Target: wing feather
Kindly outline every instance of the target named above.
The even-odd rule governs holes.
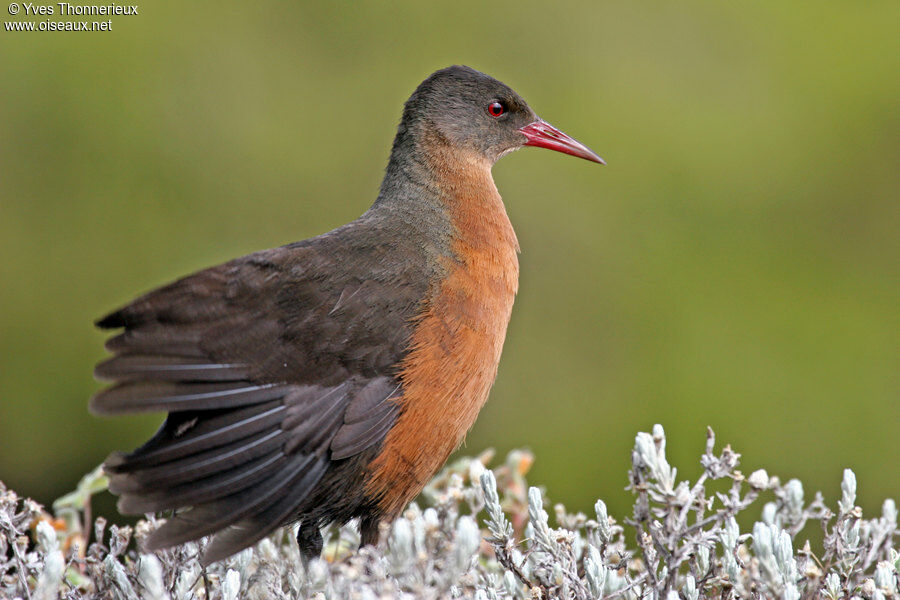
[[[207,358],[190,358],[174,355],[143,355],[125,354],[110,359],[99,364],[95,369],[95,375],[98,379],[110,381],[150,380],[159,381],[181,381],[185,382],[196,381],[238,381],[246,379],[249,374],[246,365],[222,363],[211,361]]]
[[[169,488],[223,472],[239,468],[243,464],[272,453],[282,445],[281,432],[275,428],[250,437],[238,440],[228,445],[218,447],[186,457],[180,460],[164,462],[133,473],[114,473],[110,475],[110,490],[116,493],[140,493],[151,494],[163,484]]]
[[[387,405],[378,412],[374,413],[370,419],[363,420],[350,424],[344,424],[332,440],[330,447],[332,459],[339,460],[353,456],[380,442],[394,424],[399,413],[399,405]]]
[[[390,373],[406,351],[410,320],[423,290],[396,284],[404,278],[380,271],[385,261],[376,258],[359,276],[322,263],[334,260],[335,252],[311,253],[305,244],[255,254],[200,272],[149,293],[98,321],[100,328],[125,328],[105,344],[113,356],[97,366],[96,377],[114,382],[92,399],[91,408],[97,414],[110,415],[157,411],[170,413],[156,435],[131,454],[115,453],[106,462],[112,492],[120,494],[119,510],[134,514],[174,509],[178,513],[150,536],[145,545],[150,551],[216,533],[203,559],[210,562],[244,548],[301,513],[304,503],[333,464],[378,445],[397,418],[400,384]],[[332,273],[331,280],[314,274]]]
[[[282,461],[258,486],[222,496],[215,500],[178,514],[152,533],[145,541],[145,548],[150,551],[156,550],[214,533],[268,505],[288,488],[296,476],[306,471],[315,458],[307,455],[297,455],[287,460]]]
[[[328,463],[327,459],[319,458],[305,471],[294,476],[289,482],[290,493],[282,495],[274,502],[231,525],[216,535],[201,556],[201,563],[206,565],[226,557],[260,540],[278,527],[286,523],[296,511],[296,506],[310,494],[315,485],[326,471]]]
[[[245,381],[235,382],[190,382],[139,381],[120,383],[95,395],[91,402],[91,410],[97,414],[106,415],[128,414],[142,412],[211,410],[242,407],[283,397],[288,390],[288,386],[271,383],[259,384]]]
[[[211,448],[220,447],[278,425],[283,417],[285,408],[280,399],[235,410],[171,413],[160,430],[151,440],[130,454],[115,453],[105,463],[106,471],[114,473],[130,472],[177,460]]]

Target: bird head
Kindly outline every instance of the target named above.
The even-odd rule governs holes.
[[[419,132],[427,136],[434,136],[455,149],[474,152],[492,164],[502,156],[525,146],[544,147],[605,165],[601,158],[586,146],[543,121],[514,90],[501,82],[472,68],[464,66],[452,66],[433,73],[419,86],[406,103],[401,128]]]

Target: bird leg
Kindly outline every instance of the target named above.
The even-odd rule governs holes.
[[[314,558],[320,557],[323,547],[323,539],[319,527],[315,521],[302,522],[297,534],[297,541],[301,555],[305,564]]]
[[[377,519],[367,518],[365,517],[360,520],[360,537],[361,535],[360,547],[362,547],[370,545],[374,547],[377,546],[380,540],[380,521]]]

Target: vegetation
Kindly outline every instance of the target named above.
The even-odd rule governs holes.
[[[303,565],[291,529],[282,530],[250,549],[203,570],[196,560],[204,541],[149,555],[135,548],[159,520],[150,516],[133,527],[107,526],[103,517],[93,523],[94,542],[87,547],[90,494],[106,485],[99,470],[84,478],[78,490],[54,504],[55,516],[0,486],[0,596],[35,600],[105,598],[126,600],[285,599],[472,598],[477,600],[558,598],[582,600],[656,598],[668,600],[711,598],[812,598],[886,600],[898,597],[897,507],[892,499],[885,500],[881,516],[865,518],[856,503],[856,478],[846,469],[836,509],[828,508],[818,492],[809,501],[799,480],[783,482],[760,469],[747,476],[737,469],[740,456],[727,446],[717,452],[711,429],[700,462],[704,471],[695,482],[677,479],[677,470],[668,464],[664,431],[658,424],[651,432],[636,435],[628,486],[634,495],[633,514],[618,520],[609,517],[605,502],[598,500],[593,515],[569,512],[560,503],[553,507],[555,527],[551,527],[542,491],[525,483],[533,458],[529,452],[513,451],[499,467],[487,469],[492,453],[456,461],[430,483],[423,494],[424,509],[415,503],[384,533],[381,547],[355,551],[359,539],[352,526],[328,532],[323,558]],[[814,550],[802,534],[817,525],[825,533],[821,548]],[[737,517],[762,510],[751,531],[741,531]]]

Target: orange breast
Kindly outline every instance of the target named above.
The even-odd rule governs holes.
[[[467,170],[469,177],[462,181],[456,177],[448,202],[457,233],[452,244],[456,258],[445,265],[448,276],[434,287],[423,312],[417,318],[409,353],[400,368],[403,391],[401,417],[386,437],[382,451],[370,466],[366,489],[370,497],[377,498],[383,515],[389,518],[399,514],[460,444],[487,398],[495,378],[518,281],[517,240],[490,175],[489,166]]]

